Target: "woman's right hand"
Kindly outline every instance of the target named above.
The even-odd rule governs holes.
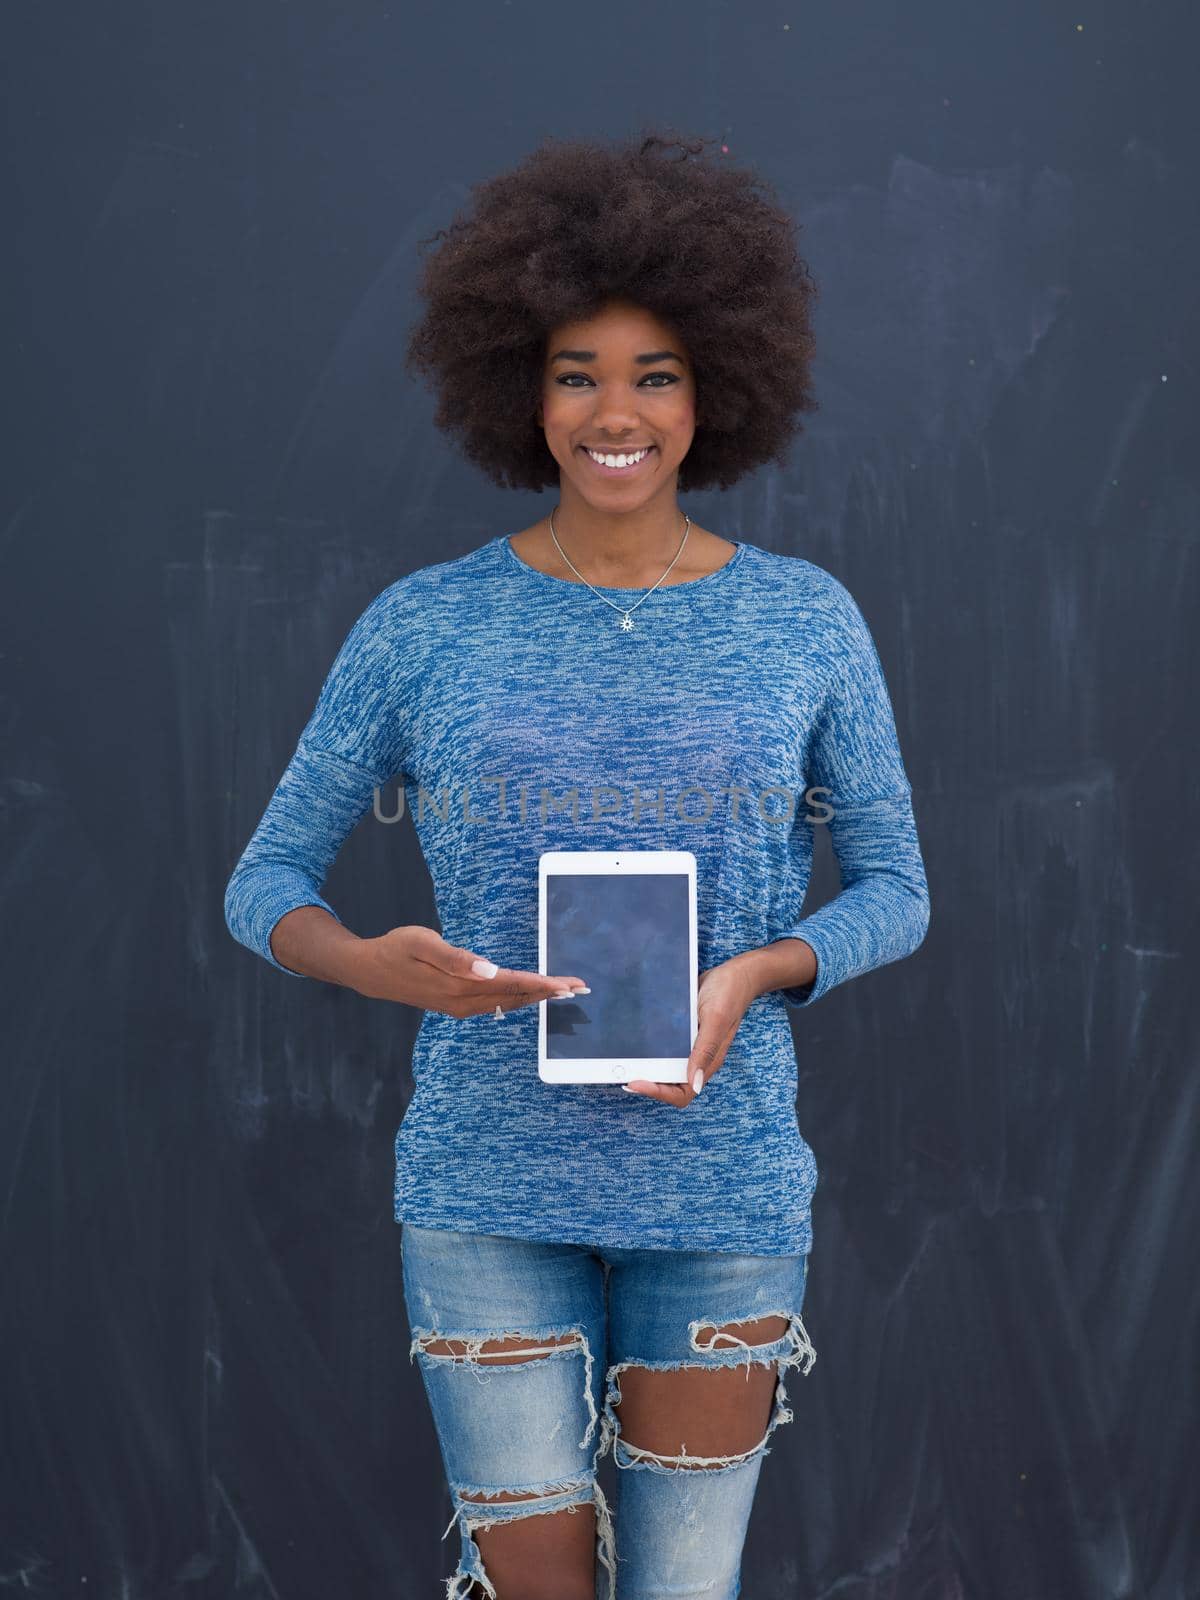
[[[589,991],[582,978],[550,976],[497,966],[471,951],[448,943],[436,930],[420,925],[399,926],[378,937],[361,939],[355,951],[355,968],[351,987],[366,997],[392,1000],[461,1018],[494,1012],[497,1003],[506,1012],[552,997]],[[489,978],[472,969],[476,961],[495,974]]]

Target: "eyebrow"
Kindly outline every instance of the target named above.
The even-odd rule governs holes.
[[[674,352],[666,350],[639,354],[632,359],[639,364],[648,364],[665,360],[676,360],[681,366],[684,364],[682,358]],[[551,361],[562,360],[584,363],[594,360],[596,352],[589,350],[564,350],[557,351],[550,359]]]

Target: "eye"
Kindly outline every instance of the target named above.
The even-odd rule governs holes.
[[[664,378],[668,380],[667,385],[654,385],[654,387],[662,387],[674,385],[680,381],[678,375],[670,372],[661,371],[649,373],[642,379],[642,383],[646,383],[651,378]],[[566,383],[569,378],[583,378],[586,382],[591,383],[589,375],[581,373],[567,373],[559,376],[556,381],[559,385],[575,387]]]

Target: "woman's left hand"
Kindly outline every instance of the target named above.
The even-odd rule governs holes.
[[[697,1035],[688,1060],[685,1084],[634,1080],[623,1086],[628,1090],[676,1107],[688,1106],[722,1064],[746,1012],[760,992],[756,985],[751,964],[740,955],[700,973],[697,994]]]

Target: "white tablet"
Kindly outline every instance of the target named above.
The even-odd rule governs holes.
[[[697,1030],[697,922],[695,854],[687,851],[549,851],[539,857],[539,973],[579,975],[592,991],[588,995],[539,1002],[539,1077],[554,1083],[623,1082],[635,1079],[682,1083]]]

